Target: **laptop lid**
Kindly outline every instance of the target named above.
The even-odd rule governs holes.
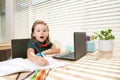
[[[28,39],[12,39],[11,42],[12,54],[12,58],[21,58],[19,57],[23,58],[27,58],[27,45],[30,39],[26,38]]]
[[[59,55],[61,56],[57,55],[53,56],[53,58],[60,59],[72,60],[76,60],[82,57],[86,54],[86,33],[84,32],[74,32],[74,36],[73,34],[74,40],[74,51],[72,55],[73,56],[69,55],[65,56],[67,55]]]
[[[74,49],[75,51],[74,50],[75,60],[76,60],[82,57],[86,54],[86,33],[84,32],[75,32],[74,35],[75,36],[74,39]]]

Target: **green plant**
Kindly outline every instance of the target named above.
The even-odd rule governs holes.
[[[100,33],[94,32],[95,36],[95,39],[102,40],[112,40],[116,38],[114,37],[116,36],[112,35],[111,31],[112,33],[112,29],[108,28],[110,29],[105,30],[101,30]]]

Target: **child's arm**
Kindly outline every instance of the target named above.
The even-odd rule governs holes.
[[[61,52],[60,49],[61,48],[59,48],[55,45],[53,43],[53,45],[50,49],[42,51],[44,52],[42,53],[49,54],[56,54]]]
[[[27,51],[27,58],[33,62],[40,66],[44,66],[48,64],[48,61],[44,58],[40,56],[36,56],[34,52],[34,49],[32,48],[28,48]]]

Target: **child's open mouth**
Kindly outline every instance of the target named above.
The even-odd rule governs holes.
[[[39,37],[42,39],[45,37],[41,36]]]

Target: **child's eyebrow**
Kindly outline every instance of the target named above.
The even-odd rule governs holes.
[[[44,30],[48,30],[46,29],[41,29]]]

